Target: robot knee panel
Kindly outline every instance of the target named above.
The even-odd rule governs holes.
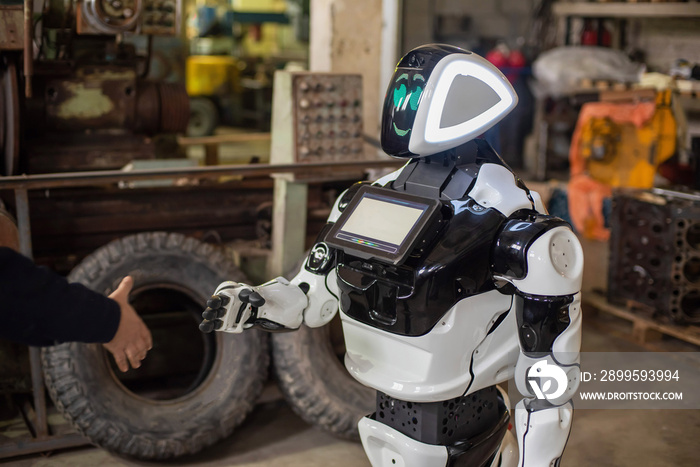
[[[565,403],[571,399],[577,390],[580,383],[580,369],[577,361],[569,365],[564,365],[554,359],[551,355],[541,358],[534,358],[521,354],[518,359],[514,378],[519,392],[529,398],[535,398],[537,402],[545,406],[560,405]]]
[[[571,402],[555,407],[551,407],[539,410],[528,407],[525,401],[520,401],[515,407],[515,425],[519,450],[519,460],[518,465],[522,467],[541,466],[554,466],[562,455],[571,429],[573,414],[573,407]]]
[[[447,465],[449,458],[448,451],[445,446],[431,445],[419,442],[375,420],[365,417],[360,420],[358,425],[360,437],[367,456],[373,467],[421,467],[428,466],[443,467]]]

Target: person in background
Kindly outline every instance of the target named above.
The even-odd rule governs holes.
[[[152,339],[150,331],[128,301],[128,296],[133,286],[133,279],[129,276],[123,278],[117,289],[107,297],[91,290],[81,284],[68,282],[65,278],[46,268],[35,265],[31,260],[7,247],[0,247],[0,337],[31,346],[49,346],[64,342],[102,343],[113,356],[118,367],[123,372],[129,371],[129,366],[139,368],[148,351],[152,348]]]

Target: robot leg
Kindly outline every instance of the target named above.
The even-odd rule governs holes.
[[[518,467],[549,467],[558,466],[570,433],[573,414],[573,405],[570,401],[560,406],[548,407],[539,409],[535,407],[537,402],[521,400],[515,407],[515,426],[518,440],[519,452]]]

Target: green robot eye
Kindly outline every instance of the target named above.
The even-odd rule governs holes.
[[[419,87],[417,87],[415,91],[410,95],[409,100],[409,104],[410,108],[414,111],[417,110],[418,104],[423,91],[423,88]]]
[[[394,104],[397,109],[401,109],[400,108],[403,103],[406,96],[406,92],[407,90],[405,85],[401,84],[399,87],[394,89],[393,96]]]

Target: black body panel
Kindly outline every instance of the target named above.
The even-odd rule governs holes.
[[[339,286],[341,293],[341,311],[363,323],[400,335],[417,336],[428,333],[452,306],[462,299],[494,289],[490,268],[490,252],[495,235],[506,218],[496,210],[483,208],[470,198],[449,204],[453,213],[451,218],[446,219],[439,236],[422,254],[411,256],[400,267],[391,267],[341,254],[338,269]]]
[[[521,345],[523,354],[529,357],[538,358],[551,354],[554,341],[570,324],[569,306],[573,301],[573,295],[551,297],[547,296],[536,296],[516,294],[515,301],[516,317]]]
[[[536,239],[546,231],[559,226],[570,226],[564,220],[554,217],[541,215],[534,211],[523,211],[513,219],[507,221],[499,234],[494,248],[493,263],[493,272],[498,275],[502,275],[514,279],[523,279],[527,274],[527,253],[529,248]]]
[[[494,385],[468,395],[445,401],[426,403],[409,402],[393,398],[378,391],[376,412],[370,417],[417,441],[428,444],[446,446],[448,450],[448,466],[486,466],[496,455],[510,420],[503,398]]]

